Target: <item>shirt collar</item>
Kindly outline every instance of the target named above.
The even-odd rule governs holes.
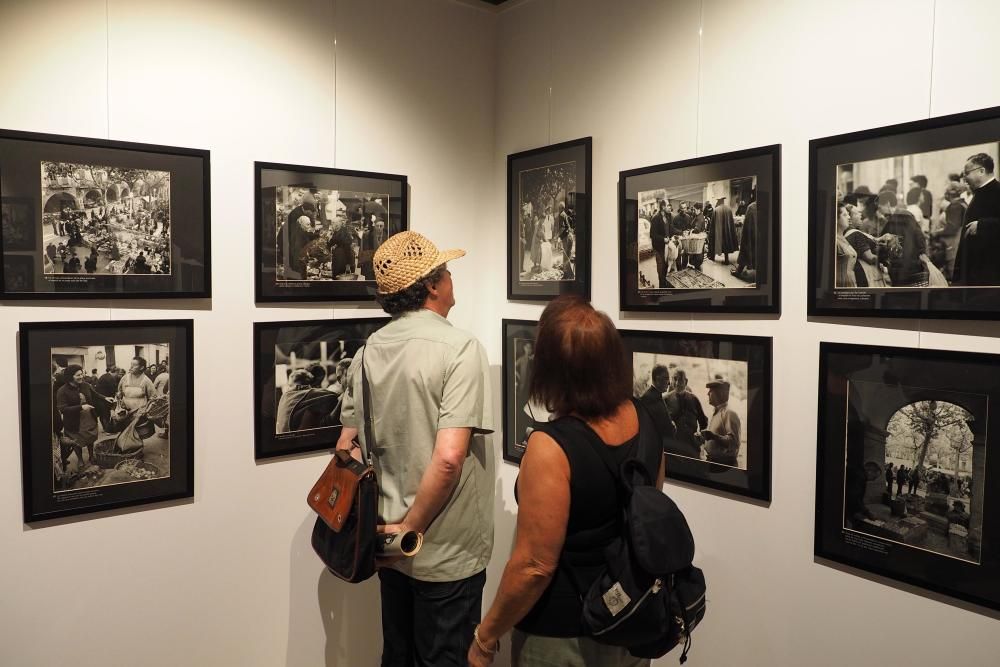
[[[448,319],[429,309],[425,308],[421,308],[414,311],[408,311],[400,315],[398,319],[435,320],[448,325],[453,326]]]
[[[974,191],[973,190],[974,193],[984,188],[992,182],[997,181],[996,177],[992,177],[984,183],[978,188]]]

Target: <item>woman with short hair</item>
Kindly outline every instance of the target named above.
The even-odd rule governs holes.
[[[582,621],[581,589],[585,591],[605,567],[604,548],[619,537],[621,511],[615,483],[596,447],[603,447],[619,465],[638,451],[640,406],[632,399],[632,372],[618,332],[608,317],[578,296],[561,296],[547,306],[538,324],[529,396],[559,417],[538,425],[529,438],[515,489],[519,507],[516,542],[493,604],[475,630],[468,663],[477,667],[490,664],[501,636],[512,628],[514,665],[637,667],[648,665],[650,660],[631,657],[626,648],[601,644],[589,637]],[[657,486],[662,485],[664,471],[662,454],[657,457]]]

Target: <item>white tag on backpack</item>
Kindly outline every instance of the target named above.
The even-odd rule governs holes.
[[[613,586],[604,593],[602,597],[605,604],[613,617],[616,616],[627,607],[631,599],[625,592],[620,582],[616,582]]]

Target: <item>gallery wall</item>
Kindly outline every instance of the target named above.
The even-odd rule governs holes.
[[[997,615],[849,569],[813,561],[818,346],[821,340],[1000,353],[1000,324],[917,320],[806,320],[808,139],[1000,104],[1000,78],[991,73],[1000,5],[990,0],[847,0],[835,3],[740,0],[671,1],[527,0],[499,14],[495,171],[493,246],[504,246],[505,158],[508,153],[585,136],[593,136],[593,302],[624,328],[774,336],[773,501],[770,506],[668,482],[667,490],[687,514],[697,541],[696,561],[708,578],[708,613],[695,638],[688,665],[886,665],[997,664]],[[617,181],[618,171],[775,143],[782,143],[782,316],[638,315],[618,312]],[[497,308],[507,317],[537,319],[541,306],[503,300],[505,258],[491,256]],[[502,467],[505,506],[514,509],[511,487],[515,471]],[[490,352],[498,350],[500,327],[493,327]],[[986,48],[983,65],[975,64],[980,47]],[[655,664],[677,664],[670,654]]]
[[[238,1],[6,0],[0,4],[0,127],[210,149],[212,173],[213,297],[210,302],[73,302],[0,306],[1,373],[0,440],[0,664],[5,666],[100,665],[299,666],[376,664],[380,648],[377,581],[353,588],[326,574],[308,543],[313,517],[305,503],[306,493],[329,460],[325,452],[255,464],[253,456],[251,322],[264,320],[365,317],[383,315],[377,308],[333,308],[308,304],[257,308],[253,302],[253,161],[258,160],[407,174],[409,178],[411,226],[443,244],[466,248],[479,259],[487,253],[474,213],[492,199],[495,12],[445,0],[294,0],[279,3]],[[195,319],[195,499],[26,526],[22,524],[16,334],[19,321],[136,319],[152,316]],[[473,260],[453,266],[462,306],[452,315],[456,325],[475,330],[489,313],[475,286],[481,271]]]
[[[753,334],[775,337],[774,500],[769,506],[671,483],[667,489],[688,515],[709,582],[709,614],[696,637],[689,665],[889,665],[992,664],[999,650],[997,615],[812,559],[812,540],[818,340],[1000,352],[999,324],[889,320],[807,321],[805,313],[807,141],[814,137],[1000,104],[1000,79],[971,55],[993,43],[1000,10],[992,0],[847,0],[837,3],[724,0],[689,1],[513,0],[501,11],[450,0],[320,0],[263,1],[7,0],[0,4],[0,127],[211,149],[214,297],[210,303],[74,302],[0,307],[0,377],[7,378],[0,414],[0,591],[0,665],[376,665],[380,639],[376,582],[350,587],[324,573],[308,544],[311,521],[303,496],[326,462],[324,453],[254,464],[251,404],[251,321],[376,316],[372,308],[257,307],[253,304],[252,161],[263,160],[408,174],[412,227],[444,245],[465,247],[471,256],[453,264],[458,302],[451,320],[482,338],[494,368],[494,409],[500,424],[500,317],[537,318],[542,306],[505,300],[505,157],[512,152],[583,136],[594,136],[594,302],[624,328]],[[149,317],[195,318],[196,476],[194,500],[27,526],[21,520],[16,331],[19,321],[133,319]],[[618,312],[616,182],[619,170],[772,143],[783,143],[783,308],[781,318],[686,315],[638,316]],[[492,598],[515,531],[515,467],[499,463],[496,545],[485,594]]]

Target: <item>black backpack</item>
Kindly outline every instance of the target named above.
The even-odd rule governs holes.
[[[583,591],[571,567],[564,563],[583,603],[583,625],[597,642],[626,647],[634,657],[659,658],[683,642],[680,664],[685,663],[691,644],[691,634],[706,612],[706,585],[703,572],[692,564],[695,549],[692,535],[683,513],[670,498],[654,485],[662,452],[662,444],[651,416],[640,402],[634,401],[639,417],[639,440],[636,453],[617,468],[606,447],[589,427],[577,419],[578,428],[615,480],[623,513],[618,536],[605,548],[605,568],[587,590]],[[649,470],[654,460],[658,468]]]

